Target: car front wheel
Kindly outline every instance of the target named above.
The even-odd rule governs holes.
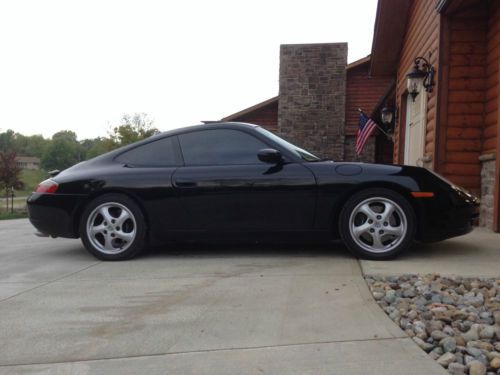
[[[86,207],[83,213],[80,224],[80,235],[83,243],[87,250],[99,259],[106,260],[123,260],[132,258],[140,253],[143,249],[145,245],[145,235],[146,231],[144,218],[140,209],[135,202],[126,196],[119,194],[106,194],[95,199]]]
[[[361,258],[379,260],[392,258],[410,247],[413,243],[416,227],[416,220],[413,208],[403,196],[389,189],[377,189],[373,188],[361,191],[352,196],[345,204],[340,214],[339,231],[342,239],[350,251]]]

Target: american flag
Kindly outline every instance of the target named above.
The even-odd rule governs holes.
[[[361,154],[370,136],[374,131],[377,127],[377,124],[363,113],[361,113],[357,135],[356,144],[356,154],[359,155]]]

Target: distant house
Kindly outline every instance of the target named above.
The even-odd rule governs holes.
[[[36,157],[26,156],[17,156],[16,158],[16,162],[17,166],[23,169],[32,170],[36,170],[40,169],[40,159]]]

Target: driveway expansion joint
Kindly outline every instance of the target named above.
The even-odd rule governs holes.
[[[98,264],[102,263],[102,261],[96,261],[96,262],[89,265],[81,269],[61,276],[52,280],[47,281],[28,289],[22,291],[0,300],[0,303],[4,302],[24,294],[44,287],[51,284],[55,283],[79,273],[89,269],[97,265]],[[2,284],[1,281],[0,284]]]
[[[205,353],[228,352],[237,351],[271,349],[280,348],[285,348],[301,346],[323,345],[345,343],[367,342],[397,340],[413,341],[408,337],[388,337],[386,338],[371,338],[365,339],[343,340],[322,341],[314,342],[295,343],[259,346],[212,349],[185,351],[178,351],[137,355],[119,356],[97,358],[81,359],[62,361],[55,361],[41,362],[6,364],[0,364],[0,368],[17,367],[24,366],[49,365],[71,363],[76,363],[95,362],[111,360],[132,359],[154,357],[179,355]]]

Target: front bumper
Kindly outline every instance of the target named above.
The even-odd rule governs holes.
[[[466,234],[472,231],[478,223],[479,215],[479,202],[468,202],[460,200],[454,200],[450,205],[444,206],[428,200],[422,203],[422,207],[423,215],[421,215],[422,221],[420,227],[419,239],[424,242],[431,242],[438,241]]]
[[[32,193],[29,197],[27,201],[29,219],[32,224],[41,234],[48,235],[55,237],[78,238],[78,231],[77,212],[82,206],[85,196],[64,194],[50,194]]]

